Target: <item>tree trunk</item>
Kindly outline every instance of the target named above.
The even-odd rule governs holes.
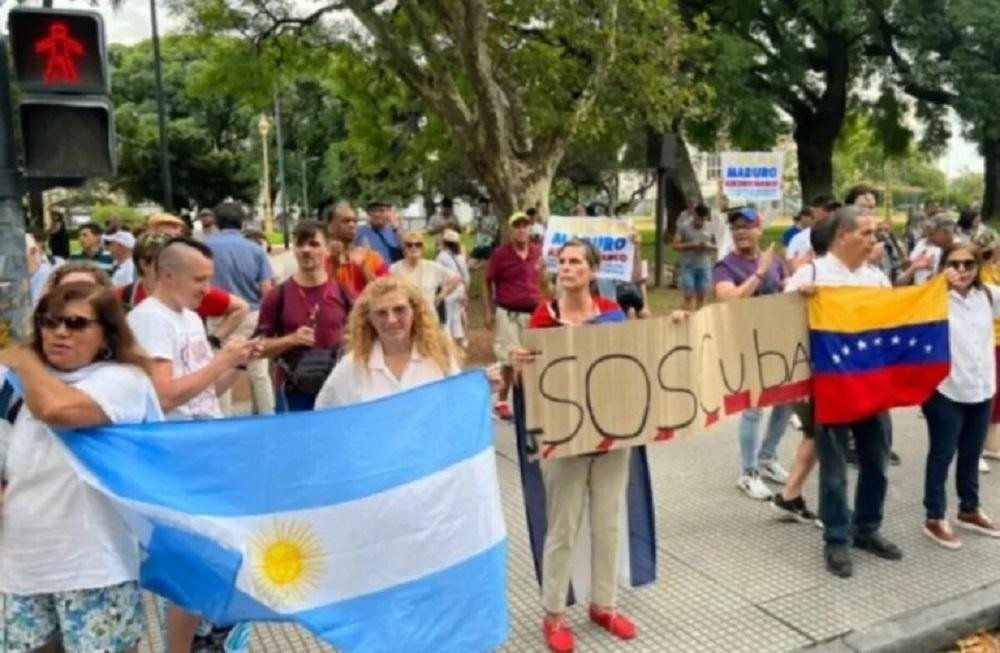
[[[982,201],[981,216],[984,221],[1000,218],[1000,138],[986,138],[982,145],[982,151],[984,158],[984,195]]]
[[[690,205],[697,205],[703,203],[703,198],[697,176],[692,164],[688,147],[681,134],[676,133],[676,149],[675,168],[668,176],[666,205],[667,213],[666,236],[671,239],[676,231],[677,223],[680,213]]]
[[[825,194],[833,194],[833,178],[832,159],[836,133],[831,138],[829,129],[813,130],[808,123],[799,122],[796,127],[794,136],[797,147],[798,168],[802,203],[805,205],[818,195]]]
[[[526,211],[531,208],[536,208],[544,216],[548,216],[548,204],[552,181],[558,164],[558,159],[533,168],[514,158],[505,160],[494,157],[470,157],[478,177],[487,189],[498,218],[504,226],[509,215],[515,211]]]

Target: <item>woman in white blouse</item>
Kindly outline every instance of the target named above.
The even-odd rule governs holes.
[[[950,362],[950,374],[922,407],[927,422],[930,443],[926,462],[924,501],[926,516],[923,532],[939,545],[951,549],[960,548],[961,542],[950,526],[946,517],[946,486],[950,465],[957,452],[956,483],[960,503],[956,521],[958,527],[994,537],[1000,537],[1000,525],[993,522],[981,509],[978,488],[978,465],[990,420],[991,406],[996,390],[993,321],[1000,313],[1000,288],[984,286],[980,281],[978,250],[974,244],[963,243],[952,246],[942,257],[942,264],[948,283]]]
[[[24,402],[13,427],[6,466],[8,482],[0,519],[0,582],[4,651],[32,651],[57,642],[67,651],[134,651],[142,635],[144,622],[138,578],[138,549],[129,527],[108,500],[78,477],[67,452],[52,429],[76,429],[111,423],[130,423],[163,419],[148,373],[149,364],[136,343],[119,302],[111,289],[90,283],[72,282],[59,285],[41,299],[34,315],[34,334],[30,346],[9,348],[0,352],[0,364],[12,371],[22,386]]]
[[[424,297],[438,313],[438,321],[444,322],[444,301],[461,283],[461,278],[458,272],[452,270],[437,262],[423,258],[424,238],[419,232],[408,232],[403,237],[404,259],[393,263],[390,269],[390,275],[403,277],[419,288]]]
[[[356,302],[348,320],[348,343],[346,352],[328,377],[317,397],[315,407],[320,408],[349,404],[375,399],[459,373],[460,353],[438,324],[430,305],[416,286],[402,277],[392,276],[378,279],[368,284]]]
[[[448,269],[458,273],[462,282],[445,299],[445,319],[443,324],[446,331],[458,345],[464,349],[466,342],[465,326],[466,322],[466,300],[470,277],[468,266],[462,251],[460,236],[456,231],[448,229],[443,232],[442,239],[442,249],[438,252],[436,261]]]

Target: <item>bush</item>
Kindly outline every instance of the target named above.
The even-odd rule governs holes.
[[[124,224],[133,225],[143,222],[144,216],[137,210],[129,206],[107,205],[94,205],[91,216],[92,220],[104,226],[108,219],[113,216],[120,218]]]

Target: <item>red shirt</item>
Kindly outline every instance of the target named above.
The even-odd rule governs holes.
[[[498,307],[517,312],[532,313],[543,299],[539,281],[539,276],[542,262],[541,249],[536,243],[529,244],[526,256],[522,258],[517,252],[512,243],[505,243],[494,250],[489,259],[486,269],[485,276],[488,283],[492,283],[494,290],[494,302]]]
[[[341,263],[335,271],[332,258],[327,257],[326,266],[328,273],[335,276],[342,283],[355,295],[359,294],[367,284],[364,268],[370,269],[376,278],[387,276],[389,272],[389,267],[377,252],[369,249],[362,267],[349,262]]]
[[[262,299],[257,329],[257,334],[267,337],[275,337],[288,334],[309,323],[315,330],[315,347],[325,349],[339,349],[353,297],[350,292],[335,280],[329,280],[320,286],[308,287],[300,286],[292,278],[268,291]],[[281,315],[278,314],[279,292],[282,300]],[[310,319],[315,310],[314,319]]]
[[[231,304],[231,295],[220,288],[211,285],[196,311],[201,318],[218,317],[224,315]],[[134,283],[135,290],[131,300],[131,307],[138,305],[148,296],[144,286],[140,280]],[[120,300],[124,301],[126,291],[131,291],[132,286],[125,286],[114,289]]]
[[[593,296],[593,300],[599,311],[598,315],[587,322],[587,324],[596,324],[626,321],[626,316],[616,301],[600,296]],[[555,313],[554,301],[540,304],[533,313],[529,322],[529,328],[547,328],[563,326],[559,321]]]

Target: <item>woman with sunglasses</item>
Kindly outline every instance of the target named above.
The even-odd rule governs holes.
[[[444,301],[463,281],[458,272],[450,269],[438,262],[423,258],[424,239],[420,232],[407,232],[403,238],[404,258],[392,264],[390,268],[390,275],[403,277],[418,287],[431,306],[436,310],[439,322],[444,322]]]
[[[961,528],[1000,538],[1000,527],[981,510],[978,487],[978,466],[991,414],[991,405],[996,389],[993,322],[1000,314],[1000,288],[985,286],[979,278],[978,249],[972,243],[960,243],[949,248],[942,257],[942,266],[948,285],[950,373],[922,407],[927,422],[930,444],[926,461],[924,501],[927,517],[922,531],[937,544],[950,549],[960,548],[961,541],[951,528],[946,517],[946,484],[951,463],[956,456],[956,485],[960,503],[956,523]]]
[[[589,619],[621,640],[635,638],[636,628],[632,620],[617,610],[617,593],[621,539],[628,535],[622,527],[628,486],[628,512],[639,501],[647,502],[651,520],[652,501],[647,460],[643,447],[549,460],[540,465],[526,456],[526,434],[521,390],[519,383],[515,388],[519,455],[532,543],[543,538],[542,571],[543,635],[550,651],[568,653],[574,649],[574,636],[566,616],[567,599],[583,510],[588,503],[592,545],[590,564],[591,576]],[[594,284],[601,257],[594,247],[582,240],[572,239],[559,249],[557,274],[560,295],[557,299],[541,304],[532,315],[528,328],[575,327],[627,321],[618,303],[597,294]],[[511,363],[517,372],[535,361],[536,354],[520,347],[511,350]],[[672,317],[677,322],[688,314],[683,311],[675,311]],[[545,514],[534,507],[544,503]],[[655,547],[655,542],[644,542],[646,546]]]
[[[356,302],[348,318],[347,333],[347,349],[321,388],[314,405],[318,409],[368,401],[459,373],[460,352],[439,326],[430,306],[417,286],[398,275],[376,279],[368,284]]]
[[[53,429],[78,429],[113,423],[133,423],[163,419],[148,372],[149,366],[128,328],[121,305],[111,290],[91,283],[64,283],[41,299],[34,316],[34,331],[30,345],[0,351],[0,363],[12,371],[23,389],[24,405],[15,422],[6,466],[9,479],[0,522],[0,590],[3,594],[2,640],[7,651],[29,651],[61,645],[66,652],[135,651],[143,632],[143,613],[138,578],[138,549],[126,523],[104,496],[81,480]]]

